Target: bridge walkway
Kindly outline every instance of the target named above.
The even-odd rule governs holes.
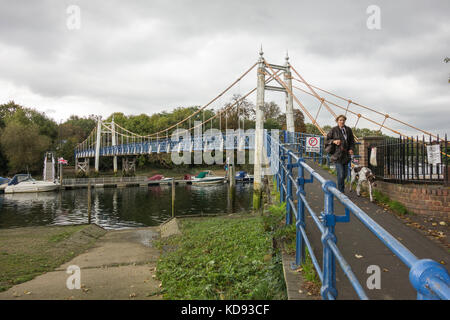
[[[337,223],[336,228],[337,244],[358,279],[365,290],[370,299],[392,299],[399,300],[416,299],[416,293],[409,280],[409,269],[372,233],[355,217],[351,214],[350,223]],[[346,185],[346,194],[350,199],[373,219],[395,237],[420,259],[429,258],[439,262],[443,261],[447,267],[450,262],[450,254],[445,250],[444,246],[434,242],[419,231],[408,226],[392,212],[386,211],[382,207],[370,202],[366,197],[358,197],[355,191],[350,192]],[[315,181],[311,184],[307,184],[305,188],[308,201],[315,212],[320,213],[323,209],[324,195],[319,182]],[[337,268],[336,281],[338,293],[338,299],[359,299],[354,290],[337,262]],[[306,230],[320,264],[322,266],[322,246],[320,233],[309,214],[306,213]],[[369,276],[366,268],[371,265],[378,265],[381,270],[381,289],[367,289],[366,282]],[[336,181],[336,177],[325,170],[312,161],[306,161],[310,166],[326,179]],[[344,208],[339,201],[335,200],[335,213],[344,215]]]

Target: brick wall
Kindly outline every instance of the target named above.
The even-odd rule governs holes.
[[[377,181],[375,189],[388,196],[391,200],[395,200],[401,203],[406,207],[408,211],[421,215],[431,217],[435,217],[448,222],[450,221],[450,187],[428,185],[406,184],[399,184]]]

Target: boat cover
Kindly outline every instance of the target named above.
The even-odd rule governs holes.
[[[239,171],[237,175],[236,174],[236,178],[244,178],[246,176],[247,172],[245,171]]]
[[[204,172],[200,172],[196,177],[197,178],[205,178],[208,173],[208,171],[202,171]]]
[[[151,181],[155,181],[164,179],[164,176],[159,174],[158,174],[156,175],[155,175],[149,178],[148,180]]]

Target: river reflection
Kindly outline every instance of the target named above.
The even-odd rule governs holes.
[[[172,213],[171,204],[171,187],[167,185],[161,186],[93,189],[91,206],[92,222],[108,229],[117,229],[158,225],[170,217]],[[61,225],[87,223],[88,219],[87,188],[57,192],[10,194],[0,194],[0,228],[48,225]],[[227,183],[205,186],[183,185],[176,186],[176,196],[175,205],[176,215],[214,214],[246,211],[251,209],[252,201],[252,184],[237,184],[235,197],[230,201]]]

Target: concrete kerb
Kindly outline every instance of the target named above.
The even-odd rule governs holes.
[[[170,219],[166,221],[159,226],[160,238],[165,238],[174,235],[178,235],[182,234],[179,227],[177,218],[170,218]]]

